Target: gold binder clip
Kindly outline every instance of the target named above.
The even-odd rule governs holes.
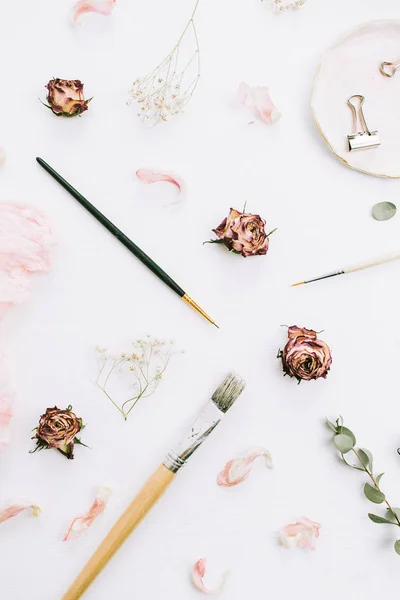
[[[378,131],[370,131],[366,123],[362,107],[365,100],[365,97],[361,95],[354,95],[348,99],[348,104],[352,110],[353,114],[354,133],[347,136],[349,148],[350,151],[375,148],[380,146]],[[359,100],[358,107],[353,103],[355,99]]]

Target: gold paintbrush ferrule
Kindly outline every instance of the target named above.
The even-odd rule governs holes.
[[[182,298],[187,304],[193,308],[200,314],[208,321],[212,324],[219,328],[219,327],[203,309],[191,298],[186,294],[183,295]]]

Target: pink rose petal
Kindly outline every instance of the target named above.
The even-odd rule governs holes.
[[[73,5],[72,12],[72,22],[76,25],[81,16],[86,13],[92,12],[106,16],[110,16],[116,4],[116,0],[79,0]]]
[[[9,203],[0,203],[0,319],[11,305],[22,303],[29,295],[31,273],[48,270],[50,266],[49,251],[54,242],[50,227],[42,213],[31,207]]]
[[[264,86],[250,87],[247,83],[243,82],[239,84],[238,92],[239,100],[243,105],[252,110],[261,118],[261,120],[268,124],[274,124],[280,119],[281,115],[274,105],[269,94],[269,88]]]
[[[12,413],[12,406],[14,399],[14,394],[10,388],[6,371],[4,356],[0,353],[0,453],[9,442],[9,432]]]
[[[210,589],[205,586],[203,579],[205,577],[206,565],[206,558],[201,558],[193,565],[192,570],[191,577],[193,585],[200,591],[204,593],[209,595],[214,594],[220,591],[224,585],[225,585],[228,573],[223,574],[221,582],[219,586],[213,589]]]
[[[73,520],[66,534],[62,541],[75,540],[80,537],[81,534],[92,525],[95,520],[105,509],[111,491],[109,487],[101,487],[92,505],[87,513]]]
[[[0,523],[2,523],[9,519],[14,517],[23,511],[27,509],[31,508],[34,516],[38,516],[41,512],[40,508],[36,505],[21,505],[15,504],[17,505],[11,505],[7,507],[0,510]]]
[[[0,388],[0,453],[8,445],[9,441],[9,434],[10,424],[12,416],[12,407],[13,395],[8,391],[2,391]],[[1,387],[1,381],[0,384]]]
[[[153,169],[149,168],[142,168],[136,171],[137,176],[141,182],[148,184],[159,182],[169,182],[175,185],[178,189],[180,193],[180,197],[179,201],[184,199],[186,192],[186,185],[181,177]]]
[[[283,546],[288,549],[296,547],[300,547],[309,550],[315,550],[316,540],[318,539],[319,535],[320,524],[311,520],[306,517],[301,517],[297,523],[286,525],[280,532],[280,539]]]
[[[31,273],[48,270],[50,266],[49,252],[53,242],[50,227],[45,218],[40,212],[31,207],[9,203],[0,203],[0,319],[6,312],[10,306],[23,302],[29,295]],[[0,355],[0,451],[4,449],[9,440],[9,428],[12,412],[13,393],[10,389],[4,363],[4,358]]]
[[[268,468],[272,468],[272,458],[269,452],[263,448],[249,453],[246,457],[234,459],[228,462],[222,471],[218,474],[217,481],[218,485],[227,487],[231,487],[239,484],[246,480],[250,473],[252,468],[252,464],[259,456],[265,456],[267,465]]]

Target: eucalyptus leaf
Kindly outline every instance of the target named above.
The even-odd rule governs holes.
[[[369,513],[368,512],[368,516],[374,523],[381,524],[395,524],[394,522],[381,517],[380,516]]]
[[[395,548],[396,553],[400,555],[400,540],[397,540],[394,545],[394,550]]]
[[[397,209],[394,204],[390,202],[385,201],[376,204],[373,206],[372,213],[374,218],[379,221],[383,221],[391,219],[396,213]]]
[[[337,428],[336,424],[332,423],[327,417],[326,419],[326,423],[331,430],[335,433],[337,433]]]
[[[395,522],[397,526],[398,524],[398,523],[397,519],[400,521],[400,509],[395,507],[390,508],[392,509],[387,509],[387,513],[389,517],[390,518],[394,519]]]
[[[385,499],[385,495],[379,490],[367,483],[366,483],[364,487],[364,493],[367,498],[368,499],[372,502],[378,504],[382,503]]]
[[[375,477],[376,483],[379,485],[381,479],[384,474],[385,473],[380,473],[379,475]]]
[[[334,436],[334,442],[337,448],[341,454],[345,454],[351,450],[354,446],[353,439],[347,435],[343,434],[339,434]]]
[[[361,465],[360,461],[358,461],[359,463],[359,465],[356,465],[351,463],[347,461],[345,456],[343,455],[342,454],[342,458],[346,465],[357,470],[359,470],[364,472],[367,470],[362,466],[358,466]]]
[[[342,426],[339,426],[338,429],[339,434],[343,434],[347,436],[352,439],[353,445],[354,447],[356,444],[356,439],[354,434],[351,430],[346,427]]]
[[[359,448],[357,452],[362,462],[365,467],[369,468],[370,471],[372,471],[373,462],[373,458],[372,453],[368,450],[363,448]]]

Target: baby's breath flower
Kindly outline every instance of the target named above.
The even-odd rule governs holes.
[[[142,398],[146,398],[155,392],[172,356],[178,352],[174,351],[172,342],[167,345],[165,341],[154,338],[148,335],[145,339],[139,339],[132,344],[134,350],[130,353],[121,353],[114,356],[108,356],[103,353],[98,357],[98,363],[99,371],[96,384],[126,419],[137,402]],[[115,379],[115,374],[129,373],[129,388],[133,388],[134,392],[130,391],[130,397],[121,404],[113,399]]]
[[[297,10],[303,6],[307,0],[297,0],[286,2],[282,0],[273,0],[273,7],[276,13],[277,12],[283,12],[291,9],[293,10]]]
[[[167,121],[169,117],[181,113],[191,98],[197,85],[200,76],[199,47],[194,17],[199,1],[197,0],[191,17],[176,45],[163,61],[153,70],[143,77],[137,78],[133,83],[128,95],[128,104],[134,101],[141,105],[141,109],[137,114],[142,120],[151,122],[155,125],[162,121]],[[182,41],[186,43],[190,41],[193,49],[188,49],[188,56],[181,52]]]

